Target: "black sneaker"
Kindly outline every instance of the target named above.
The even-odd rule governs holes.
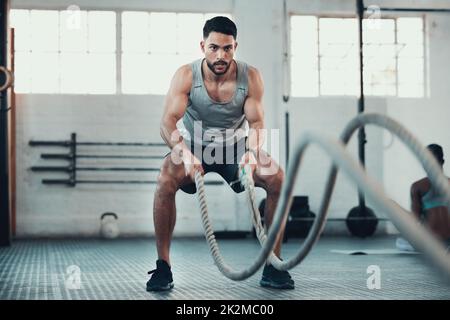
[[[171,269],[167,262],[163,260],[157,260],[156,262],[157,268],[154,270],[148,272],[148,274],[153,274],[151,278],[147,283],[147,291],[163,291],[172,289],[174,287],[172,274]]]
[[[271,265],[266,264],[264,268],[262,278],[260,281],[260,285],[264,287],[268,287],[278,289],[294,289],[294,281],[291,277],[288,271],[280,271],[275,268]]]

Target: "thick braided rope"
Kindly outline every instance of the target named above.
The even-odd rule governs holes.
[[[249,165],[245,165],[240,172],[240,179],[242,184],[247,192],[247,198],[249,206],[253,224],[257,238],[262,246],[267,238],[266,231],[263,226],[261,220],[261,215],[259,209],[256,204],[256,198],[255,185],[252,177],[246,173],[250,172]],[[282,268],[281,261],[272,251],[269,257],[269,261],[274,267],[278,269]]]
[[[341,136],[341,141],[337,141],[310,133],[304,135],[298,145],[291,159],[289,167],[272,224],[265,239],[263,235],[257,238],[262,240],[262,247],[256,259],[250,267],[242,271],[236,271],[227,266],[223,260],[214,237],[208,216],[202,176],[198,173],[196,179],[199,199],[205,233],[214,259],[219,269],[224,275],[233,280],[243,280],[254,274],[270,255],[280,228],[287,216],[289,210],[294,185],[304,152],[309,144],[314,143],[323,149],[333,161],[325,191],[319,212],[307,237],[303,243],[297,255],[286,261],[277,261],[271,255],[270,262],[274,261],[276,269],[285,270],[290,269],[302,261],[317,240],[324,225],[328,208],[335,183],[338,166],[363,191],[381,211],[386,212],[400,232],[417,248],[425,253],[446,275],[450,277],[450,258],[442,244],[437,241],[422,225],[418,224],[412,215],[394,202],[386,197],[381,186],[366,174],[360,163],[354,160],[345,149],[345,145],[356,130],[364,125],[371,124],[385,128],[400,138],[416,156],[420,160],[436,190],[445,196],[450,207],[450,187],[447,179],[441,171],[439,166],[434,158],[412,134],[396,121],[385,116],[374,114],[364,114],[356,117],[347,125]],[[248,192],[252,180],[243,180]],[[255,217],[259,214],[255,205],[252,205],[252,210]],[[257,223],[257,218],[251,220]],[[254,193],[254,189],[249,191]],[[249,198],[254,199],[254,195]]]
[[[443,174],[434,158],[429,151],[425,149],[409,131],[396,121],[384,116],[376,114],[366,114],[354,118],[347,126],[341,136],[342,143],[346,144],[354,132],[359,128],[367,124],[373,124],[387,129],[399,137],[421,161],[437,190],[446,196],[450,205],[450,192],[448,181]],[[270,257],[270,261],[277,269],[286,270],[291,268],[301,262],[310,250],[315,242],[318,238],[326,220],[326,214],[329,204],[337,173],[337,169],[334,165],[330,172],[328,181],[326,185],[326,189],[318,215],[308,235],[298,253],[294,258],[286,261],[281,261],[276,258]],[[416,247],[424,251],[431,250],[432,260],[439,264],[444,269],[448,272],[450,262],[444,258],[445,252],[442,246],[432,237],[427,233],[425,245],[420,237],[416,237],[411,229],[416,227],[399,227],[399,225],[408,225],[416,220],[411,219],[412,215],[398,205],[393,203],[395,214],[391,213],[391,209],[385,209],[402,234],[404,234],[409,239],[414,238],[417,240],[410,240]],[[292,174],[296,175],[305,146],[302,148],[297,148],[298,153],[294,158],[298,161],[290,162],[296,164]],[[254,192],[254,187],[250,186],[252,179],[246,180],[244,179],[243,183],[248,193]],[[307,136],[304,140],[311,142],[330,144],[327,142],[318,142],[315,136]],[[287,176],[290,181],[286,181],[285,186],[295,182],[295,178],[289,172]],[[255,206],[251,206],[251,210],[258,210]],[[322,145],[322,148],[326,149],[327,145]],[[259,211],[251,214],[259,215]],[[273,220],[278,222],[276,215]],[[328,152],[333,160],[335,158]],[[382,190],[379,185],[377,190]],[[436,245],[441,248],[436,250]],[[248,197],[253,199],[254,195]],[[268,238],[262,235],[261,238]],[[289,210],[290,205],[286,206]],[[284,201],[278,201],[284,204]],[[407,215],[403,215],[406,211]]]
[[[0,66],[0,71],[4,73],[5,75],[5,80],[4,84],[0,86],[0,92],[12,86],[14,82],[14,74],[4,66]]]

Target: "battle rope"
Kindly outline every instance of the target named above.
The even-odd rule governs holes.
[[[439,193],[446,197],[447,205],[450,206],[450,185],[432,154],[402,125],[396,121],[383,115],[366,113],[356,117],[348,123],[343,132],[340,141],[311,133],[304,134],[290,160],[289,166],[272,223],[266,235],[261,223],[259,211],[255,203],[254,183],[251,177],[246,174],[249,168],[242,170],[240,178],[247,192],[252,214],[252,221],[257,231],[257,235],[262,247],[254,262],[246,269],[239,271],[234,270],[226,264],[220,253],[208,215],[203,176],[197,171],[195,175],[195,179],[203,226],[205,230],[205,235],[214,260],[220,271],[227,277],[233,280],[243,280],[254,274],[265,262],[269,258],[270,263],[280,270],[288,270],[300,263],[307,255],[318,238],[326,220],[327,211],[336,179],[338,166],[364,192],[381,211],[386,212],[401,234],[407,238],[414,246],[425,254],[450,277],[450,257],[443,245],[420,224],[416,220],[412,214],[391,200],[384,194],[382,186],[366,174],[362,165],[350,156],[345,147],[354,132],[361,127],[370,124],[384,128],[397,136],[412,152],[421,162],[433,185]],[[272,252],[279,231],[286,218],[290,208],[294,186],[304,152],[309,145],[314,143],[322,148],[334,162],[329,174],[325,192],[316,218],[309,232],[298,253],[291,259],[284,261],[279,260]]]
[[[0,86],[0,92],[12,86],[14,81],[14,77],[13,73],[3,66],[0,66],[0,71],[4,73],[5,75],[5,80],[4,84]]]

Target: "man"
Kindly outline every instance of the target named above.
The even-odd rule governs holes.
[[[148,273],[153,275],[147,283],[147,291],[169,290],[174,287],[171,269],[169,250],[176,217],[175,196],[178,189],[192,194],[196,192],[194,180],[196,170],[203,174],[209,172],[217,172],[230,184],[235,192],[243,192],[243,187],[237,182],[239,168],[246,164],[250,165],[252,175],[256,185],[265,189],[267,193],[267,205],[265,211],[265,219],[270,227],[278,200],[284,176],[283,171],[267,153],[262,150],[264,121],[262,101],[263,95],[263,82],[258,70],[244,63],[233,59],[237,44],[236,40],[237,32],[235,24],[228,18],[219,16],[206,21],[203,30],[203,39],[200,43],[204,58],[179,68],[173,78],[165,102],[165,108],[161,124],[161,136],[172,151],[170,156],[166,156],[162,165],[154,198],[154,219],[156,242],[158,257],[156,269]],[[266,265],[260,282],[262,286],[284,289],[294,289],[294,283],[287,271],[279,271],[270,265]],[[280,258],[282,233],[277,239],[274,253]],[[177,128],[177,123],[181,118],[185,129],[184,136]],[[250,130],[248,137],[244,135],[247,122]]]
[[[431,184],[430,180],[426,177],[413,183],[410,189],[412,211],[417,219],[423,223],[436,237],[444,242],[448,247],[450,244],[450,213],[444,198],[442,195],[438,194]],[[443,170],[443,165],[445,161],[442,146],[435,144],[431,144],[426,147],[433,154]],[[412,252],[415,249],[405,240],[400,237],[397,241],[397,248]]]

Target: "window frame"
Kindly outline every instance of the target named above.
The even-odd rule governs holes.
[[[58,86],[56,90],[52,92],[33,92],[31,83],[32,79],[31,75],[26,81],[29,82],[26,91],[17,92],[18,94],[31,95],[90,95],[99,95],[103,96],[112,95],[162,95],[148,92],[144,93],[123,93],[122,87],[123,82],[122,71],[122,57],[123,53],[122,46],[122,14],[125,12],[142,12],[147,14],[156,13],[190,14],[213,15],[219,14],[229,16],[231,19],[233,16],[232,12],[224,11],[220,9],[214,12],[209,12],[194,10],[182,10],[176,11],[168,9],[164,10],[156,9],[113,8],[107,8],[84,7],[80,9],[88,15],[90,11],[101,12],[111,12],[115,14],[115,51],[111,53],[115,58],[115,86],[114,91],[110,93],[92,93],[88,91],[81,93],[66,92],[61,90],[61,78],[62,68],[59,64],[57,68],[58,76]],[[53,11],[57,13],[58,17],[58,38],[60,34],[61,23],[60,19],[61,13],[69,9],[63,7],[43,8],[27,7],[19,6],[17,7],[12,7],[11,10],[27,10],[29,15],[32,10],[41,11]],[[59,37],[58,40],[58,51],[54,52],[60,57],[63,53],[74,53],[69,51],[62,52],[60,49]],[[32,51],[19,51],[15,50],[14,54],[25,54],[32,55]],[[89,49],[85,52],[89,55]],[[175,51],[178,53],[178,49]]]
[[[317,95],[304,95],[300,96],[296,95],[292,95],[293,98],[335,97],[358,97],[360,94],[360,87],[356,89],[358,93],[356,95],[342,94],[322,94],[321,87],[321,72],[320,37],[320,19],[324,18],[339,19],[359,19],[353,14],[341,13],[343,14],[323,13],[318,14],[312,13],[302,13],[290,12],[288,21],[289,43],[288,47],[289,53],[290,92],[294,92],[295,91],[292,85],[292,76],[293,72],[292,67],[292,41],[293,37],[291,21],[292,23],[292,17],[298,16],[309,17],[315,17],[317,20],[317,51],[316,49],[317,55]],[[395,95],[381,94],[376,94],[376,95],[364,93],[365,96],[376,98],[380,97],[393,98],[417,98],[419,99],[429,97],[428,83],[427,48],[426,25],[426,14],[404,14],[400,15],[396,14],[384,14],[381,19],[394,19],[394,45],[398,47],[398,18],[420,18],[422,22],[422,35],[423,39],[422,46],[423,72],[422,76],[423,94],[422,96],[399,96],[398,64],[399,56],[397,51],[395,55]],[[354,45],[358,45],[356,40]],[[368,18],[364,18],[364,20],[368,20]],[[363,43],[364,41],[364,33],[363,35]]]

